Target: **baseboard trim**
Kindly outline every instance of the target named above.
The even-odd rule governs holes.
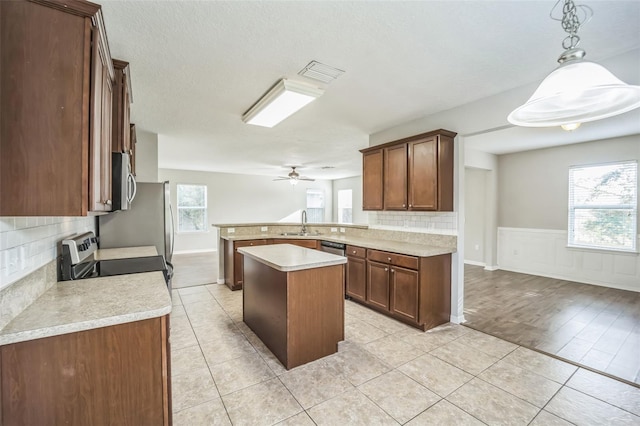
[[[224,279],[220,279],[220,278],[216,280],[217,284],[225,284],[225,280]]]
[[[457,316],[455,315],[450,315],[450,321],[451,323],[460,324],[466,322],[464,315]]]
[[[198,249],[196,250],[182,250],[174,251],[173,254],[193,254],[202,253],[217,252],[217,250],[215,249]]]
[[[485,266],[485,268],[484,269],[488,271],[495,271],[500,269],[501,268],[497,265],[492,265],[494,266]]]
[[[464,264],[466,264],[476,266],[486,267],[486,264],[483,262],[468,260],[464,260]]]

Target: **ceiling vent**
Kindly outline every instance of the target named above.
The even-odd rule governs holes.
[[[298,74],[308,78],[323,82],[327,84],[330,83],[344,73],[345,71],[326,65],[316,61],[311,61],[305,68],[301,70]]]

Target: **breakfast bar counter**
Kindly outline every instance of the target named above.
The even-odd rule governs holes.
[[[244,256],[243,320],[276,356],[288,370],[295,367],[337,352],[338,341],[344,340],[344,265],[348,260],[344,257],[288,244],[279,244],[239,248],[238,252]]]

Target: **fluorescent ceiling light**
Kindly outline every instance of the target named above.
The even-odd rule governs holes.
[[[243,115],[242,120],[246,123],[270,128],[274,126],[323,94],[323,90],[309,84],[283,79],[277,83],[259,100]]]
[[[542,127],[561,126],[566,130],[574,130],[582,123],[607,118],[640,107],[640,86],[629,85],[620,80],[601,65],[583,60],[586,51],[577,47],[580,41],[577,32],[582,25],[590,20],[593,14],[592,9],[584,5],[576,6],[572,0],[564,0],[562,9],[563,13],[562,19],[553,17],[553,12],[562,1],[558,0],[551,13],[552,19],[561,21],[563,29],[569,34],[561,44],[565,50],[558,60],[560,65],[545,78],[528,101],[510,113],[507,120],[514,125],[529,127]]]

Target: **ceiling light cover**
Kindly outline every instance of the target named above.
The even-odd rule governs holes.
[[[562,22],[562,27],[568,34],[563,41],[562,45],[565,50],[558,60],[561,65],[549,74],[527,102],[510,113],[507,118],[509,122],[515,125],[528,127],[575,126],[580,123],[598,120],[624,113],[636,108],[640,107],[640,86],[627,85],[602,66],[592,62],[584,61],[585,51],[577,47],[580,42],[580,38],[577,33],[581,26],[590,20],[594,13],[590,7],[583,5],[576,6],[572,0],[558,0],[551,12],[551,18]],[[562,19],[554,18],[553,13],[562,2]]]
[[[579,60],[563,64],[546,77],[528,101],[523,105],[515,109],[508,117],[508,121],[518,126],[537,127],[545,127],[593,121],[609,117],[629,111],[640,106],[640,87],[625,84],[602,66],[592,62]]]
[[[257,102],[243,115],[242,120],[246,123],[270,128],[274,126],[323,94],[323,90],[311,85],[305,83],[282,79],[277,83]]]
[[[327,84],[331,82],[341,76],[345,71],[330,66],[319,62],[314,60],[309,63],[305,68],[301,70],[298,74],[308,78],[314,79],[322,82]]]

